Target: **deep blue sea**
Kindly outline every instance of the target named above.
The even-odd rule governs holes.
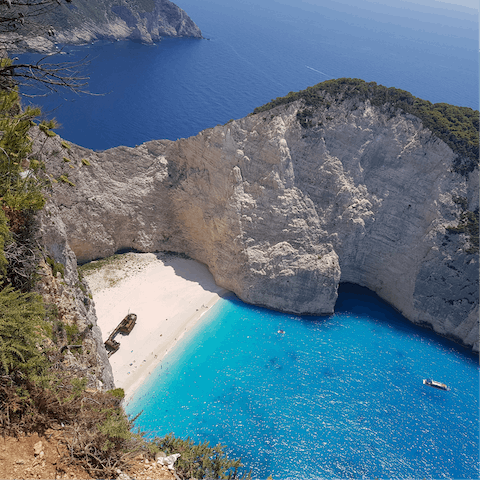
[[[59,133],[68,140],[97,150],[120,145],[133,146],[152,139],[189,137],[204,129],[246,115],[269,100],[332,78],[353,77],[403,89],[426,100],[478,108],[478,10],[431,0],[404,1],[400,0],[201,0],[178,0],[178,4],[196,21],[206,39],[165,39],[154,47],[131,42],[99,43],[86,47],[67,47],[60,59],[79,59],[88,54],[91,62],[84,72],[90,76],[90,91],[104,96],[57,95],[33,100],[64,126]],[[475,4],[475,0],[462,0],[468,4]]]
[[[297,317],[248,306],[235,299],[222,299],[142,387],[126,409],[132,414],[145,410],[137,424],[157,435],[169,433],[225,444],[230,455],[241,458],[253,470],[255,478],[293,479],[334,478],[479,478],[479,391],[478,358],[428,331],[416,328],[367,290],[344,285],[333,317]],[[131,42],[101,42],[88,46],[64,48],[61,60],[89,57],[90,91],[101,96],[63,94],[34,98],[50,118],[54,115],[64,127],[57,132],[70,141],[98,150],[120,145],[133,146],[152,139],[189,137],[204,129],[244,116],[274,98],[332,78],[353,77],[403,89],[432,102],[444,102],[478,109],[478,2],[467,0],[436,1],[432,0],[177,0],[201,28],[205,39],[165,39],[153,47]],[[450,384],[451,392],[438,391],[421,384],[427,376]],[[20,60],[33,60],[39,56],[23,55]]]

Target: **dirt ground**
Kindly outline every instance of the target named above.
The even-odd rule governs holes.
[[[96,478],[91,476],[82,468],[78,466],[63,466],[60,461],[66,451],[59,441],[62,432],[53,430],[48,432],[43,436],[34,435],[16,438],[10,437],[0,437],[0,480],[21,479],[39,479],[43,480],[64,479],[86,480]],[[158,465],[152,461],[145,460],[140,455],[135,460],[130,470],[124,471],[127,475],[136,480],[171,480],[176,478],[166,467]]]

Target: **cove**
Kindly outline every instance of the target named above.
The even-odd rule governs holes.
[[[153,435],[169,433],[227,445],[230,456],[241,457],[257,478],[294,479],[335,478],[478,478],[478,365],[475,357],[426,330],[415,327],[365,289],[343,285],[333,317],[298,317],[249,306],[235,299],[223,299],[138,391],[126,410],[133,415],[144,409],[136,424]],[[57,132],[67,140],[94,149],[137,144],[159,138],[174,140],[251,113],[254,108],[275,98],[331,78],[354,77],[401,88],[427,100],[478,108],[478,10],[456,9],[443,2],[294,1],[184,0],[177,2],[197,23],[208,40],[167,39],[151,47],[130,42],[102,43],[80,47],[65,47],[63,58],[78,59],[89,53],[90,90],[104,96],[89,97],[64,94],[31,100],[44,108],[47,118],[56,117],[64,127]],[[427,376],[446,382],[453,389],[449,392],[436,391],[421,384]],[[39,59],[28,54],[22,60]]]
[[[478,406],[478,359],[455,344],[411,323],[366,288],[344,283],[340,290],[335,314],[327,317],[302,317],[285,314],[247,305],[235,298],[222,299],[187,338],[172,351],[139,389],[125,408],[132,416],[144,410],[135,425],[152,435],[161,436],[171,432],[178,436],[224,444],[232,457],[241,457],[245,465],[252,469],[254,478],[296,479],[337,478],[478,478],[479,421]],[[444,392],[423,385],[422,378],[432,377],[448,384],[452,391]]]

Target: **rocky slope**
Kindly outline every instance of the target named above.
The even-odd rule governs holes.
[[[101,152],[66,144],[37,130],[36,141],[39,156],[47,162],[47,170],[55,180],[49,206],[43,218],[45,229],[61,229],[80,262],[110,255],[121,249],[182,252],[208,265],[217,282],[247,302],[296,313],[326,314],[333,312],[339,282],[352,282],[372,289],[415,323],[427,326],[478,351],[478,258],[473,237],[456,228],[467,211],[478,215],[478,167],[460,156],[422,124],[420,119],[388,104],[376,106],[368,99],[319,92],[325,101],[307,109],[303,98],[175,142],[162,140],[148,142],[135,148],[120,147]],[[464,172],[457,166],[466,163],[472,166]]]
[[[168,0],[94,0],[76,0],[70,3],[60,2],[58,6],[49,9],[40,16],[29,16],[26,8],[24,25],[17,23],[16,31],[0,35],[0,41],[7,46],[7,50],[16,50],[51,51],[55,50],[55,44],[85,44],[99,39],[118,40],[129,39],[149,43],[157,42],[163,37],[190,37],[203,38],[200,29],[183,10]],[[6,5],[0,8],[7,9]]]
[[[74,341],[82,345],[82,350],[68,346],[67,338],[57,340],[58,347],[63,345],[64,354],[63,367],[73,372],[81,372],[87,377],[87,387],[93,390],[106,390],[114,388],[113,372],[109,362],[102,338],[102,333],[98,327],[94,304],[88,287],[78,275],[76,258],[68,244],[65,231],[54,205],[50,205],[48,222],[44,211],[39,217],[39,237],[42,241],[45,252],[59,264],[62,271],[52,272],[51,266],[42,262],[38,271],[39,275],[39,280],[36,285],[36,290],[42,295],[47,311],[52,308],[56,311],[56,320],[66,327],[70,327],[78,332],[80,341]]]

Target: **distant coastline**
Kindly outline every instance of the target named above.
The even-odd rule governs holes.
[[[22,24],[14,31],[1,31],[0,42],[10,52],[20,53],[26,51],[33,52],[50,53],[58,50],[58,45],[87,45],[99,40],[132,40],[150,44],[160,41],[162,37],[186,37],[203,38],[200,29],[184,10],[168,0],[155,0],[146,3],[133,0],[126,5],[119,5],[111,0],[98,0],[93,4],[87,0],[76,0],[72,6],[61,2],[51,8],[45,8],[40,14],[31,16],[26,23]],[[13,12],[18,11],[25,16],[19,7],[14,7]]]

